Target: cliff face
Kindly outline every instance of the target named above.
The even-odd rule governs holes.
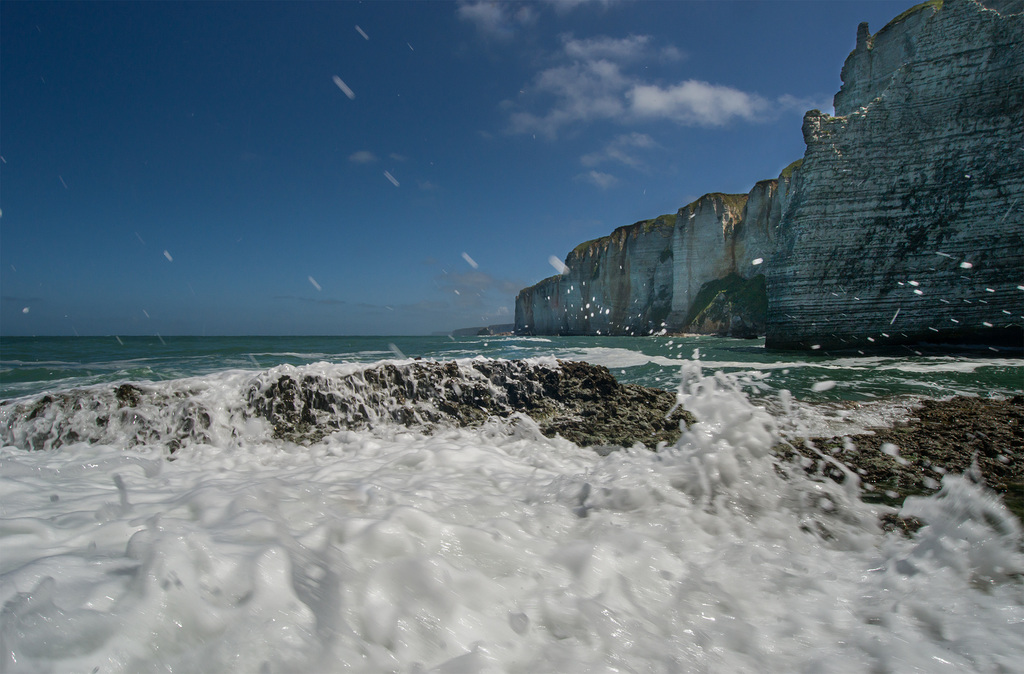
[[[857,46],[844,65],[842,90],[835,96],[835,118],[813,110],[805,116],[803,128],[807,151],[796,175],[768,279],[767,346],[780,348],[843,347],[919,342],[1024,344],[1024,86],[1024,21],[1018,1],[992,3],[1002,14],[970,0],[947,0],[941,5],[927,4],[895,20],[872,37],[863,23],[858,31]]]
[[[752,260],[770,258],[791,179],[787,176],[758,183],[748,195],[708,194],[673,214],[619,228],[610,235],[579,245],[564,259],[569,272],[549,278],[519,292],[516,302],[516,332],[523,334],[591,335],[595,334],[640,335],[662,330],[677,331],[687,328],[695,313],[693,304],[704,284],[733,275],[748,279],[762,271]],[[702,323],[707,330],[729,332],[729,318],[709,324]]]

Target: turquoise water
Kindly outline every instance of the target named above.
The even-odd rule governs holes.
[[[746,373],[752,396],[790,390],[797,399],[809,401],[866,400],[887,396],[1013,395],[1024,390],[1024,360],[1019,355],[986,350],[956,354],[940,351],[907,350],[885,355],[799,353],[765,350],[762,340],[740,340],[710,337],[440,337],[86,337],[6,338],[0,341],[0,400],[103,383],[164,380],[202,376],[233,369],[259,371],[282,364],[303,365],[318,362],[369,362],[406,357],[440,360],[477,357],[516,359],[547,356],[588,361],[608,367],[620,381],[672,389],[678,384],[678,362],[698,356],[706,369]]]

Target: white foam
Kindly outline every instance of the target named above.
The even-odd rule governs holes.
[[[665,366],[680,366],[680,360],[669,358],[664,356],[650,355],[634,350],[622,348],[595,347],[569,351],[561,357],[584,361],[609,368],[621,368],[636,367],[648,364],[655,364]]]
[[[939,498],[910,500],[905,509],[930,523],[915,540],[881,533],[875,522],[878,511],[855,499],[855,479],[842,487],[779,464],[768,451],[781,440],[779,419],[744,397],[734,376],[704,373],[687,362],[679,400],[701,420],[672,449],[615,451],[604,458],[561,439],[546,439],[528,418],[428,436],[397,428],[384,432],[340,431],[305,448],[241,429],[235,436],[185,447],[168,463],[159,448],[76,444],[56,453],[0,448],[0,604],[0,669],[7,671],[358,671],[823,671],[1017,671],[1024,660],[1024,601],[1020,531],[998,501],[965,480],[948,479]],[[204,379],[212,401],[244,375],[237,373]],[[326,372],[344,372],[364,365],[317,364]]]

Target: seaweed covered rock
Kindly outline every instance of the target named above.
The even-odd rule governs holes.
[[[235,443],[240,429],[302,444],[316,442],[338,430],[404,427],[428,434],[444,428],[480,426],[492,418],[513,419],[522,414],[532,418],[546,437],[558,434],[575,443],[603,451],[640,443],[654,449],[660,443],[674,443],[681,435],[681,423],[693,423],[693,417],[677,406],[675,393],[617,382],[606,368],[581,362],[474,359],[461,361],[331,365],[282,366],[255,374],[234,371],[215,384],[186,380],[176,383],[155,382],[93,387],[40,396],[36,399],[0,402],[0,442],[27,450],[50,450],[77,443],[133,446],[166,444],[172,453],[187,445],[208,444],[223,447]],[[265,419],[270,428],[245,423],[254,419]]]
[[[802,455],[807,468],[840,481],[844,479],[843,472],[829,460],[838,461],[857,474],[867,490],[867,498],[898,504],[907,496],[936,492],[945,474],[969,474],[1001,495],[1008,507],[1020,518],[1024,519],[1024,395],[1004,400],[957,396],[948,400],[923,400],[906,423],[841,438],[814,438],[809,441],[830,460],[824,459],[816,452],[797,442],[792,448]]]
[[[677,400],[671,392],[617,382],[605,367],[565,360],[552,365],[518,361],[477,359],[463,362],[417,362],[409,364],[383,364],[344,375],[267,373],[251,386],[247,400],[254,413],[271,421],[276,436],[299,442],[315,441],[337,430],[366,428],[381,423],[393,423],[429,431],[446,426],[478,426],[491,417],[510,418],[520,413],[532,417],[548,438],[558,434],[582,446],[619,447],[640,443],[653,448],[660,442],[673,443],[680,435],[680,423],[693,420],[683,409],[672,411]]]

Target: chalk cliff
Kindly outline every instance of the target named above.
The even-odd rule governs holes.
[[[729,298],[743,289],[733,281],[709,296],[705,285],[731,276],[745,281],[758,275],[763,268],[752,261],[769,259],[791,180],[791,170],[776,180],[761,181],[746,195],[707,194],[674,213],[618,228],[611,235],[580,244],[565,258],[566,273],[548,278],[519,292],[516,302],[515,328],[519,334],[611,335],[642,335],[663,330],[678,331],[690,328],[749,337],[764,330],[763,307],[759,326],[746,307]],[[718,311],[694,324],[698,312],[717,299]],[[704,304],[694,306],[700,295]],[[751,293],[739,293],[740,300]]]
[[[796,174],[767,279],[768,295],[767,346],[780,348],[859,347],[921,342],[1024,345],[1024,17],[1020,0],[991,1],[988,8],[972,0],[948,0],[923,4],[899,16],[873,36],[865,23],[858,28],[856,46],[842,70],[843,86],[834,99],[835,117],[813,110],[805,116],[803,130],[807,148],[800,171]]]
[[[581,244],[564,260],[568,271],[519,292],[514,327],[519,334],[649,334],[663,329],[740,336],[766,334],[766,346],[778,348],[861,348],[922,342],[1024,345],[1024,0],[931,0],[902,13],[873,36],[863,23],[842,71],[843,86],[834,98],[835,117],[813,110],[804,117],[805,156],[776,180],[759,182],[748,195],[708,194],[675,213],[614,230],[612,235]]]

